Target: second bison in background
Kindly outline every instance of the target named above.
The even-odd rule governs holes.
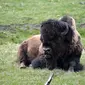
[[[78,36],[79,36],[69,24],[65,22],[60,20],[61,21],[55,20],[48,20],[44,22],[43,22],[41,26],[41,40],[43,44],[44,52],[44,56],[46,60],[46,64],[47,68],[51,69],[51,70],[55,68],[61,68],[65,70],[78,71],[83,69],[83,67],[80,63],[80,59],[82,52],[82,45],[80,41],[80,37],[79,39]],[[77,38],[77,41],[75,37],[75,35]]]

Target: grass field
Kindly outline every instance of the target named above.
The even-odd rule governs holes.
[[[85,70],[76,73],[72,72],[66,72],[62,70],[56,69],[52,71],[50,71],[47,69],[32,69],[31,67],[29,68],[23,69],[19,69],[18,66],[15,61],[16,61],[17,55],[17,50],[21,42],[31,36],[37,34],[39,34],[39,30],[22,30],[18,28],[14,28],[12,29],[4,30],[0,30],[0,85],[44,85],[44,84],[47,80],[50,74],[50,73],[54,72],[54,75],[51,85],[85,85]],[[69,15],[73,16],[76,20],[78,30],[81,35],[81,40],[84,47],[85,47],[85,28],[81,28],[80,25],[84,23],[85,23],[85,2],[80,0],[0,0],[0,25],[20,24],[27,24],[25,23],[34,24],[39,24],[43,21],[50,18],[59,18],[64,15]],[[84,66],[85,68],[85,53],[84,51],[81,58],[81,62]]]
[[[85,5],[83,4],[81,4],[81,2],[84,3],[84,1],[80,0],[24,0],[26,1],[22,0],[0,0],[0,24],[15,24],[30,23],[40,23],[44,20],[51,18],[59,18],[64,15],[68,15],[66,14],[73,16],[76,20],[78,25],[79,24],[84,23],[85,19],[85,9],[84,11]]]

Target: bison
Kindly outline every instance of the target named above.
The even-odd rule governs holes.
[[[54,32],[53,36],[52,36],[51,30],[52,31],[54,30],[56,33],[56,30],[53,29],[54,26],[57,30],[56,26],[57,28],[57,25],[54,25],[54,21],[56,24],[56,20],[49,20],[43,23],[42,22],[41,29],[42,31],[43,26],[47,26],[47,25],[44,24],[49,22],[48,26],[49,26],[50,26],[51,31],[49,29],[48,27],[46,29],[48,31],[50,31],[50,36],[49,34],[49,36],[47,34],[46,37],[47,37],[51,36],[52,37],[55,37],[55,38],[47,42],[50,42],[48,43],[53,42],[55,45],[52,46],[53,49],[49,49],[52,48],[48,45],[46,46],[45,47],[43,42],[44,38],[43,40],[42,36],[45,34],[41,32],[41,34],[37,35],[35,35],[22,42],[19,47],[18,52],[18,59],[20,68],[25,68],[25,67],[30,65],[31,63],[32,65],[32,67],[35,68],[41,68],[46,67],[50,69],[57,68],[68,69],[68,67],[70,67],[68,64],[66,68],[65,67],[66,62],[67,62],[65,58],[67,58],[62,53],[63,50],[65,50],[61,48],[70,47],[67,49],[65,49],[67,53],[68,52],[71,50],[73,49],[70,49],[71,47],[70,48],[71,42],[77,43],[74,45],[76,46],[76,45],[79,41],[79,46],[77,46],[77,48],[74,48],[76,49],[78,48],[79,50],[80,48],[80,55],[81,55],[82,50],[82,46],[80,40],[80,36],[77,30],[76,31],[76,27],[75,20],[71,17],[65,16],[61,18],[58,22],[66,22],[67,24],[67,26],[65,27],[64,28],[61,23],[61,26],[62,30],[59,31],[65,30],[63,29],[67,27],[70,27],[73,32],[72,31],[72,35],[70,31],[69,30],[67,34],[63,36],[63,34],[61,33],[63,37],[62,38],[60,37],[61,38],[59,39],[63,39],[61,43],[61,40],[57,40],[57,37],[59,37],[59,36],[54,36],[55,34]],[[59,57],[59,55],[58,58],[55,58],[58,56],[54,56],[57,55],[58,52],[53,51],[54,48],[56,50],[58,48],[57,45],[61,45],[59,47],[62,49],[60,50],[60,49],[58,50],[60,54],[60,51],[61,51],[62,56]],[[75,69],[75,71],[77,70],[81,70],[82,68],[82,66],[79,62],[77,65],[72,67],[71,65],[72,69],[73,67],[77,67]],[[55,44],[54,42],[54,41],[58,41]],[[58,42],[60,42],[60,44],[56,44]],[[74,59],[71,63],[74,63]],[[52,56],[52,60],[50,59]],[[70,58],[68,57],[69,58],[68,60],[68,62]],[[78,60],[79,58],[80,60],[80,56],[79,57]],[[58,34],[57,32],[56,35]],[[40,39],[41,36],[41,40]],[[68,49],[69,51],[67,51]],[[64,66],[63,64],[64,62]],[[45,33],[46,35],[46,32]],[[64,42],[65,41],[67,42]],[[54,54],[55,52],[55,55]],[[77,59],[76,57],[75,58]]]
[[[42,23],[40,33],[41,31],[41,36],[40,38],[41,40],[44,53],[44,55],[43,55],[45,58],[46,62],[46,66],[47,68],[52,70],[52,69],[56,68],[60,68],[65,70],[78,71],[83,69],[83,67],[80,63],[80,59],[82,52],[82,45],[80,40],[81,39],[77,37],[80,36],[75,32],[71,25],[70,25],[66,22],[65,22],[62,20],[55,20],[52,19],[45,21]],[[77,39],[75,37],[76,35]]]

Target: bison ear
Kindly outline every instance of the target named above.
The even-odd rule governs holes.
[[[64,31],[61,32],[61,35],[66,35],[68,33],[69,29],[69,27],[67,23],[64,24],[66,24],[64,28]]]
[[[76,29],[76,23],[74,18],[68,15],[66,15],[62,17],[58,20],[65,22],[66,22],[74,29]]]
[[[69,25],[68,28],[69,26],[69,30],[68,33],[64,36],[66,36],[65,41],[68,42],[72,42],[72,38],[74,34],[73,35],[73,31],[71,27]]]

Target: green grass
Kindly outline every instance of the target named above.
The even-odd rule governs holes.
[[[80,4],[80,2],[84,2],[83,1],[77,0],[24,0],[26,1],[22,0],[0,0],[0,24],[15,24],[15,23],[19,24],[26,23],[40,23],[45,20],[51,18],[60,18],[62,16],[68,14],[66,15],[70,15],[73,16],[76,20],[78,25],[80,25],[80,23],[84,23],[85,19],[84,16],[85,18],[85,9],[84,11],[85,5]]]
[[[46,69],[32,69],[31,67],[29,68],[23,69],[19,69],[18,65],[15,62],[17,58],[17,50],[20,43],[24,40],[33,35],[41,33],[38,31],[40,30],[32,30],[26,29],[28,30],[23,30],[20,28],[12,28],[2,31],[0,29],[0,85],[44,85],[44,84],[47,80],[51,72],[55,72],[51,85],[85,85],[85,70],[75,73],[74,72],[70,73],[58,69],[51,71],[50,71]],[[81,4],[79,3],[84,1],[76,0],[0,0],[0,25],[18,24],[38,24],[45,20],[49,19],[50,18],[55,18],[57,19],[64,15],[69,15],[73,16],[76,20],[78,30],[81,35],[81,40],[84,47],[85,47],[85,28],[82,28],[81,30],[80,25],[81,23],[85,23],[85,5],[83,4]],[[84,51],[81,58],[81,62],[84,66],[85,68],[85,53]]]
[[[85,29],[83,28],[79,28],[78,31],[79,32],[81,36],[81,40],[82,44],[84,47],[85,49]]]
[[[78,31],[80,33],[81,37],[83,37],[84,39],[85,35],[85,28],[79,28]]]
[[[18,43],[20,43],[24,40],[28,38],[33,35],[38,34],[39,34],[39,30],[27,30],[15,29],[17,30],[12,30],[8,31],[10,30],[6,31],[0,31],[0,45],[5,44],[9,42]]]

